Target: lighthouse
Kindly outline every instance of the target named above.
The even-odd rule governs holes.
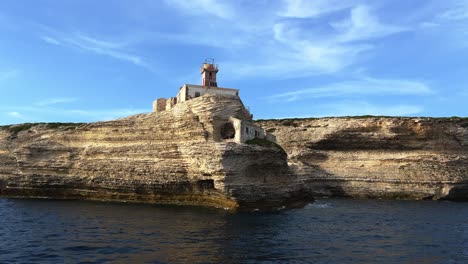
[[[199,111],[214,111],[206,114],[214,116],[212,132],[205,134],[210,135],[212,139],[217,142],[224,141],[230,141],[240,143],[244,143],[249,140],[257,138],[265,139],[273,142],[277,142],[275,136],[267,132],[262,128],[253,123],[253,117],[240,101],[238,89],[218,87],[217,81],[218,65],[214,63],[214,59],[207,59],[201,64],[200,71],[202,79],[202,85],[190,84],[185,84],[179,88],[179,91],[175,97],[165,98],[159,98],[153,102],[153,112],[162,112],[174,110],[174,114],[184,113],[188,112],[195,113]],[[205,109],[205,106],[216,102],[220,102],[216,110],[209,108]],[[232,112],[232,116],[225,115]],[[191,100],[193,103],[186,102]],[[231,107],[229,103],[233,104]]]
[[[216,77],[216,75],[218,71],[218,65],[214,63],[214,59],[206,59],[204,63],[202,65],[200,70],[202,77],[202,86],[213,87],[218,87]]]
[[[173,108],[176,104],[180,103],[209,94],[215,95],[226,96],[230,96],[239,97],[239,89],[218,87],[217,81],[218,65],[214,63],[214,59],[206,59],[202,64],[200,68],[200,72],[202,77],[202,85],[189,84],[185,84],[180,87],[176,97],[167,98],[159,98],[153,102],[153,112],[161,112]]]

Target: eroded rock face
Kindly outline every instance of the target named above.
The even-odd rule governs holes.
[[[17,133],[7,129],[0,129],[0,195],[19,197],[41,197],[159,203],[174,204],[203,205],[232,209],[266,209],[309,201],[301,190],[302,186],[294,183],[295,176],[289,171],[286,155],[276,149],[235,143],[221,140],[221,128],[231,116],[242,119],[251,118],[238,97],[214,96],[204,96],[178,105],[169,111],[138,115],[113,121],[87,124],[72,128],[66,127],[50,129],[43,125],[38,125]]]
[[[336,196],[370,198],[436,199],[468,200],[468,119],[421,118],[351,117],[349,118],[332,118],[258,121],[257,124],[276,134],[278,142],[288,153],[290,164],[306,189],[316,196]]]

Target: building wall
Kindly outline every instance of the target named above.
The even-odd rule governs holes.
[[[180,88],[178,93],[176,97],[177,98],[177,102],[183,102],[187,100],[187,85],[185,85]]]
[[[202,66],[201,70],[202,76],[202,84],[205,86],[217,87],[216,74],[217,76],[218,69],[217,65],[206,63],[205,62]]]
[[[160,112],[165,110],[166,108],[166,101],[168,101],[164,98],[159,98],[153,102],[153,112]]]
[[[257,138],[266,139],[272,142],[276,142],[276,137],[272,134],[268,133],[267,134],[263,128],[246,121],[240,120],[236,118],[231,117],[229,121],[233,124],[236,131],[235,138],[235,142],[240,143],[244,143],[249,140]]]
[[[177,102],[177,98],[173,97],[172,97],[168,99],[167,99],[166,103],[166,107],[165,110],[170,110]]]
[[[178,93],[176,97],[177,98],[177,102],[183,102],[197,97],[197,95],[202,96],[206,94],[226,95],[239,96],[239,90],[235,89],[210,87],[197,85],[188,85],[186,84],[180,88]]]
[[[241,139],[240,143],[244,143],[249,140],[257,138],[265,138],[265,133],[264,129],[255,125],[251,123],[247,122],[243,121],[245,122],[242,122]]]
[[[227,95],[238,96],[238,91],[237,89],[217,88],[210,87],[212,88],[210,88],[202,86],[187,86],[188,91],[187,92],[187,100],[192,99],[197,97],[197,92],[199,96],[202,96],[206,94]]]

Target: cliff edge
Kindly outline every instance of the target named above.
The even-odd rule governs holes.
[[[315,196],[328,196],[370,198],[433,199],[468,200],[468,118],[410,118],[388,117],[343,117],[336,118],[265,120],[256,122],[268,131],[275,133],[278,143],[287,151],[290,164],[304,187]]]
[[[219,136],[222,125],[232,117],[242,119],[251,116],[237,96],[206,95],[177,105],[167,111],[138,115],[113,121],[85,124],[77,126],[55,125],[19,125],[0,128],[0,195],[10,197],[78,199],[197,205],[210,206],[235,210],[266,209],[304,204],[311,199],[296,180],[296,176],[289,170],[286,154],[281,149],[256,145],[238,144],[230,140],[224,140]]]

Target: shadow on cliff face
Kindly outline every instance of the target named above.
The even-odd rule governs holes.
[[[281,208],[293,208],[302,207],[314,200],[310,194],[297,180],[297,176],[292,172],[288,166],[286,153],[281,150],[274,147],[243,145],[234,146],[232,150],[225,153],[222,160],[222,163],[226,176],[224,184],[225,188],[225,192],[230,193],[238,202],[241,210],[251,210],[258,209],[266,211]],[[242,155],[233,155],[233,152],[242,153]]]
[[[353,127],[347,128],[333,132],[327,135],[322,139],[315,142],[309,142],[305,144],[307,148],[315,150],[339,150],[343,151],[350,150],[421,150],[425,149],[430,150],[442,150],[463,149],[459,139],[441,126],[433,126],[429,123],[417,123],[406,120],[387,128],[379,125],[371,126]]]
[[[460,185],[453,186],[449,191],[447,195],[440,197],[441,200],[447,200],[464,202],[468,201],[468,184],[458,184]]]
[[[390,122],[379,122],[363,124],[353,122],[354,127],[348,127],[331,130],[328,134],[319,132],[315,134],[311,133],[296,137],[289,152],[291,154],[290,161],[298,166],[298,174],[304,178],[304,184],[314,196],[404,199],[423,199],[427,197],[431,199],[444,199],[462,201],[467,200],[468,187],[461,185],[453,187],[448,194],[437,195],[437,189],[444,185],[442,181],[450,181],[465,177],[463,158],[466,149],[463,144],[463,133],[443,123],[434,125],[431,121],[418,121],[402,119]],[[420,176],[432,182],[418,182],[415,170],[402,170],[404,162],[412,162],[422,175],[427,170],[431,175]],[[374,172],[370,171],[361,163],[355,161],[366,157],[372,160]],[[382,170],[395,170],[394,177],[389,176],[380,178],[378,168],[383,163]],[[379,153],[386,151],[397,155],[394,161],[379,157]],[[421,157],[404,160],[399,155],[403,156],[417,157],[418,153],[431,153]],[[354,153],[364,153],[356,159],[353,158]]]
[[[314,151],[310,152],[304,153],[296,157],[295,160],[297,160],[308,166],[313,166],[318,167],[317,163],[324,162],[328,160],[329,158],[329,156],[325,153],[317,151]]]
[[[376,137],[373,132],[362,132],[346,129],[340,131],[334,132],[328,135],[323,139],[316,142],[310,142],[306,143],[306,148],[313,150],[338,150],[342,151],[349,150],[375,150],[379,149],[396,150],[415,150],[421,148],[421,144],[408,144],[405,142],[409,136],[403,137],[405,136],[383,137]]]

